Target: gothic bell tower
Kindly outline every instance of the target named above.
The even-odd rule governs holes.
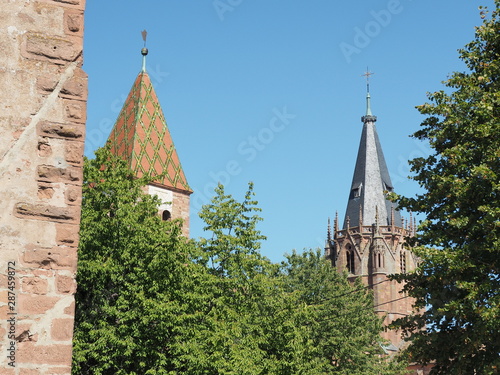
[[[401,217],[396,205],[387,198],[388,193],[394,191],[375,125],[377,118],[371,112],[370,94],[368,87],[366,99],[366,114],[362,117],[363,129],[343,224],[341,228],[336,214],[332,231],[329,222],[325,254],[339,272],[347,271],[350,281],[360,277],[362,282],[373,291],[375,312],[384,318],[385,326],[396,319],[409,314],[412,308],[412,300],[401,293],[403,285],[388,279],[388,275],[395,273],[405,273],[415,268],[415,260],[411,251],[404,246],[405,237],[414,235],[415,226],[412,218],[406,223]],[[395,351],[399,349],[403,343],[398,332],[388,331],[382,335],[391,343],[386,349]]]

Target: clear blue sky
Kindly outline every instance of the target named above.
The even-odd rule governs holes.
[[[276,262],[295,249],[324,247],[328,217],[334,217],[336,210],[343,221],[362,126],[360,118],[364,113],[366,86],[362,75],[368,67],[373,73],[370,88],[373,112],[378,118],[377,127],[396,193],[411,195],[418,191],[417,185],[407,178],[409,172],[407,160],[427,153],[426,146],[410,138],[423,119],[414,107],[426,101],[426,92],[443,88],[441,83],[451,72],[465,69],[456,51],[474,38],[474,27],[480,24],[478,5],[493,5],[493,0],[374,0],[370,1],[296,0],[207,0],[203,1],[155,0],[132,1],[88,0],[86,12],[84,67],[89,76],[89,90],[86,155],[91,157],[94,150],[104,144],[124,100],[141,68],[142,29],[148,30],[148,71],[152,79],[183,167],[194,193],[191,197],[191,235],[196,238],[203,235],[201,222],[197,215],[200,206],[210,200],[217,179],[224,182],[228,192],[242,200],[249,181],[253,181],[263,219],[259,229],[269,238],[263,244],[262,253]]]

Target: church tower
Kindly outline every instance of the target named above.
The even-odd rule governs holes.
[[[157,195],[163,202],[159,208],[162,219],[167,220],[179,218],[183,219],[183,235],[189,237],[189,202],[192,191],[187,182],[161,107],[150,78],[146,70],[146,57],[149,51],[144,47],[141,52],[143,56],[142,70],[138,75],[121,110],[108,139],[111,148],[111,152],[127,161],[130,168],[138,178],[148,175],[152,176],[153,180],[147,187],[147,192],[152,195]],[[145,30],[142,35],[145,41]]]
[[[404,247],[404,237],[414,235],[415,226],[410,215],[409,223],[405,223],[397,209],[396,204],[387,199],[387,194],[394,191],[375,126],[376,118],[371,111],[370,95],[368,87],[366,101],[366,114],[362,118],[363,128],[344,221],[340,229],[338,215],[335,216],[333,231],[329,223],[325,254],[339,272],[347,271],[350,281],[358,278],[373,291],[375,311],[385,319],[383,324],[387,325],[396,319],[410,314],[413,302],[401,292],[403,285],[388,279],[388,275],[396,273],[405,273],[415,268],[415,260],[411,251]],[[386,349],[395,351],[401,347],[402,343],[398,332],[388,331],[383,335],[391,344]]]

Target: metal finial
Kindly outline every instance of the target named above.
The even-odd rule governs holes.
[[[369,71],[368,67],[367,66],[367,70],[362,76],[366,77],[367,91],[368,95],[369,93],[369,80],[371,75],[376,74],[374,73]]]
[[[366,77],[367,90],[366,101],[366,115],[362,117],[362,122],[371,121],[375,122],[376,120],[376,116],[373,116],[371,109],[371,98],[370,93],[369,80],[371,75],[376,74],[374,73],[369,71],[368,67],[367,66],[367,70],[362,76]]]
[[[146,72],[146,57],[148,53],[148,49],[146,48],[147,32],[148,31],[144,30],[141,32],[144,43],[144,47],[141,49],[141,53],[143,57],[142,66],[142,72]]]
[[[371,98],[369,93],[368,91],[366,98],[366,103],[367,101],[366,107],[367,105],[366,112],[366,116],[372,116],[371,105]]]

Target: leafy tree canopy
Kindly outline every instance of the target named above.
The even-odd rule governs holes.
[[[384,355],[382,347],[384,343],[379,333],[383,330],[382,321],[375,313],[373,306],[373,295],[359,280],[352,285],[347,278],[347,274],[339,274],[324,257],[319,250],[310,250],[299,254],[295,252],[286,256],[286,260],[282,264],[282,272],[286,291],[293,294],[296,299],[294,314],[294,327],[300,334],[295,338],[303,340],[298,351],[289,350],[297,360],[296,365],[289,373],[326,374],[326,373],[367,375],[372,374],[404,374],[405,363],[397,361]]]
[[[180,367],[177,354],[184,334],[180,329],[196,320],[204,303],[204,296],[200,291],[204,281],[200,267],[189,261],[192,246],[181,234],[180,222],[165,222],[160,219],[157,209],[160,200],[144,193],[142,188],[146,179],[136,179],[123,161],[111,155],[108,149],[99,149],[94,160],[85,159],[83,195],[77,280],[73,367],[73,374],[166,374]]]
[[[424,189],[423,193],[412,198],[400,197],[399,205],[411,211],[425,214],[426,218],[413,242],[419,245],[415,251],[422,261],[415,273],[397,276],[407,282],[406,289],[411,297],[416,297],[418,312],[397,323],[410,337],[411,345],[408,352],[412,360],[422,363],[433,362],[433,374],[495,374],[500,372],[500,131],[500,0],[495,0],[495,8],[490,15],[485,8],[480,8],[483,24],[476,28],[475,39],[460,51],[460,57],[469,69],[465,72],[455,72],[443,84],[449,89],[428,94],[429,102],[416,108],[427,117],[413,136],[429,143],[433,153],[427,157],[417,158],[411,161],[413,177]]]
[[[73,361],[73,374],[277,374],[394,374],[401,373],[401,365],[381,357],[380,336],[381,322],[374,312],[372,297],[361,284],[350,286],[345,275],[338,274],[317,251],[289,255],[281,265],[273,264],[259,253],[260,244],[265,238],[256,227],[261,219],[251,183],[242,201],[238,201],[218,186],[211,202],[202,208],[200,215],[205,222],[206,237],[195,241],[182,237],[180,221],[162,221],[158,214],[159,200],[144,193],[143,187],[148,179],[136,179],[123,161],[115,157],[105,148],[97,151],[95,160],[85,160],[76,303]]]

